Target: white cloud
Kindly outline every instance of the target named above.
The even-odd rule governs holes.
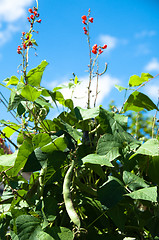
[[[144,69],[147,71],[159,71],[159,60],[158,62],[157,58],[153,58],[145,67]]]
[[[157,103],[159,96],[159,85],[155,84],[157,85],[153,84],[149,84],[149,86],[146,86],[145,89],[146,93],[149,97],[154,99],[154,101],[155,99]]]
[[[119,45],[124,45],[128,43],[129,42],[125,39],[119,39],[115,37],[108,35],[100,35],[99,38],[100,43],[101,41],[101,45],[107,44],[108,48],[107,46],[107,51],[109,51],[115,48]]]
[[[88,107],[87,106],[88,94],[88,77],[79,78],[79,79],[81,82],[75,89],[73,95],[74,106],[80,106],[84,108]],[[98,89],[99,93],[97,99],[97,105],[101,104],[104,99],[110,92],[114,86],[115,84],[119,84],[120,80],[109,75],[104,75],[106,76],[101,76],[99,79],[99,87]],[[96,90],[96,78],[94,78],[92,82],[91,89],[91,107],[93,107],[94,103],[95,96]],[[72,89],[65,88],[61,90],[61,91],[64,96],[65,99],[70,98],[71,98],[72,93]],[[65,83],[67,82],[63,83],[61,84],[67,84]]]
[[[138,38],[151,37],[156,35],[156,31],[152,30],[148,31],[146,30],[144,30],[140,32],[135,34],[135,38],[140,39]]]
[[[0,0],[0,46],[4,45],[7,42],[11,39],[13,34],[21,29],[21,25],[22,21],[21,20],[25,19],[27,15],[27,11],[26,7],[28,7],[29,8],[34,1],[35,3],[35,0]]]
[[[0,0],[0,21],[7,22],[13,22],[17,20],[25,15],[25,7],[29,6],[35,1],[31,0]]]
[[[15,25],[9,24],[6,28],[5,30],[0,31],[0,46],[1,46],[7,42],[8,41],[9,41],[13,33],[18,31],[19,29],[20,28],[13,26]]]
[[[150,53],[151,52],[148,46],[146,45],[148,44],[143,43],[136,46],[135,56],[136,55],[137,56],[142,55],[146,55]]]

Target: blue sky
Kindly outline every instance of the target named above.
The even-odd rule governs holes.
[[[82,104],[86,105],[86,101],[84,97],[84,90],[88,85],[88,74],[87,74],[89,59],[87,39],[83,32],[82,15],[87,15],[89,7],[91,10],[91,15],[94,19],[94,23],[90,24],[91,45],[98,44],[107,44],[108,48],[100,56],[99,62],[101,71],[103,70],[105,62],[108,63],[108,69],[106,74],[101,77],[99,84],[100,93],[97,103],[107,107],[111,100],[115,100],[117,105],[121,106],[123,102],[123,93],[119,93],[114,87],[114,83],[127,87],[130,76],[135,74],[139,75],[143,72],[148,72],[154,76],[159,73],[159,1],[157,0],[68,0],[63,0],[59,1],[51,0],[39,0],[39,13],[42,20],[41,24],[37,24],[36,29],[40,32],[35,37],[39,46],[37,49],[38,56],[36,57],[33,49],[30,58],[30,68],[36,67],[42,60],[46,59],[49,63],[43,76],[42,85],[50,89],[52,89],[59,84],[67,82],[72,76],[74,72],[82,82],[81,86],[76,92],[78,98],[76,102],[77,105]],[[13,75],[19,76],[16,69],[21,62],[21,57],[16,53],[17,47],[21,42],[20,38],[22,31],[27,31],[29,27],[27,16],[29,17],[28,8],[35,6],[35,0],[0,0],[0,78],[1,84],[4,79]],[[155,78],[143,91],[147,93],[157,104],[159,84],[159,78]],[[6,118],[12,119],[1,103],[0,119]],[[0,86],[0,90],[7,99],[9,98],[9,92]],[[64,95],[69,98],[69,92],[65,90]]]

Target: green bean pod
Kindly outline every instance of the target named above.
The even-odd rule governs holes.
[[[75,225],[77,225],[78,228],[80,228],[80,220],[74,208],[73,203],[71,197],[70,189],[72,174],[74,166],[74,160],[72,160],[71,166],[69,168],[65,176],[63,186],[63,193],[64,201],[66,209],[66,210],[70,218]]]

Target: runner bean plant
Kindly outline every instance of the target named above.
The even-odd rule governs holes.
[[[103,72],[99,72],[99,59],[102,53],[108,49],[107,42],[102,46],[96,44],[92,45],[90,37],[90,28],[93,27],[94,19],[89,8],[88,14],[82,16],[82,23],[84,32],[83,36],[87,38],[89,52],[87,101],[85,109],[80,106],[75,107],[72,99],[65,99],[61,92],[61,85],[51,90],[41,85],[43,73],[47,67],[48,63],[45,59],[37,66],[28,71],[29,52],[38,46],[34,37],[37,33],[36,24],[42,24],[38,10],[38,1],[36,7],[28,9],[28,20],[30,27],[29,32],[22,32],[21,41],[17,48],[17,57],[21,58],[21,63],[19,67],[20,77],[13,76],[5,79],[0,85],[10,90],[10,96],[7,108],[16,121],[10,122],[4,119],[1,120],[0,141],[1,147],[7,140],[14,150],[12,154],[5,154],[2,147],[0,151],[0,181],[4,188],[0,201],[0,239],[27,240],[39,239],[58,240],[89,239],[93,240],[106,239],[110,240],[147,239],[159,239],[159,210],[158,199],[159,169],[159,140],[157,126],[157,118],[158,106],[146,95],[139,90],[158,76],[153,76],[148,73],[141,73],[141,76],[134,75],[129,78],[128,87],[116,86],[119,91],[125,91],[130,94],[125,100],[121,110],[107,110],[96,104],[99,92],[100,76],[107,73],[107,63],[103,68]],[[138,137],[134,129],[130,135],[130,127],[128,121],[127,112],[138,115],[142,110],[147,111],[156,110],[151,127],[152,135],[145,139]],[[64,107],[56,118],[50,119],[47,114],[53,107],[57,108],[60,104]],[[72,81],[68,83],[68,87],[75,89],[79,82],[75,74]],[[96,83],[96,95],[92,97],[92,83],[95,79]],[[16,142],[9,139],[13,133],[17,133]],[[30,179],[26,180],[24,173],[28,173]],[[135,125],[140,126],[137,121]]]

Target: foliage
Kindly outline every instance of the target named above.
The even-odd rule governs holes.
[[[121,111],[116,113],[105,109],[100,106],[91,107],[91,82],[95,72],[98,86],[99,71],[97,59],[106,45],[91,51],[88,24],[93,22],[89,12],[88,16],[81,16],[86,26],[84,31],[88,38],[90,54],[88,98],[87,109],[75,107],[72,99],[65,99],[60,91],[61,86],[51,91],[41,86],[41,81],[44,71],[48,64],[45,60],[40,65],[27,72],[28,62],[28,49],[37,45],[31,34],[33,30],[33,26],[38,16],[37,7],[35,17],[30,18],[31,28],[28,34],[23,33],[22,40],[23,47],[18,48],[18,54],[23,55],[22,74],[20,79],[14,76],[5,80],[6,87],[11,91],[8,107],[8,111],[16,111],[15,119],[21,119],[23,123],[15,123],[1,120],[1,124],[5,126],[1,132],[1,138],[9,139],[14,132],[18,132],[17,143],[13,143],[16,149],[13,154],[5,155],[1,152],[0,161],[0,180],[4,185],[4,190],[0,200],[0,239],[26,240],[31,239],[65,240],[80,239],[120,239],[159,239],[159,231],[158,227],[159,221],[158,190],[159,178],[158,174],[159,168],[159,141],[157,132],[153,138],[143,142],[140,137],[133,137],[136,133],[132,127],[130,132],[127,126],[128,117]],[[158,112],[158,107],[151,101],[149,97],[138,91],[141,86],[154,77],[149,74],[143,72],[141,77],[134,75],[129,82],[129,88],[133,91],[123,106],[122,111],[130,110],[137,111],[154,109]],[[55,106],[61,105],[66,109],[53,119],[48,119],[48,114],[52,106],[47,97],[51,98]],[[75,87],[79,82],[75,75],[70,87]],[[32,173],[28,181],[22,176],[24,172]],[[128,89],[118,86],[119,91]],[[91,52],[96,55],[93,62]],[[138,133],[142,126],[138,125]],[[95,95],[98,96],[98,87]],[[135,91],[131,88],[138,87]],[[151,130],[155,130],[153,124]],[[97,65],[97,71],[94,70]]]

